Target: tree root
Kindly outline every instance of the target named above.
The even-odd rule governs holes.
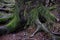
[[[45,27],[45,25],[40,22],[39,19],[36,19],[35,24],[36,22],[37,28],[35,31],[30,37],[33,37],[38,31],[42,29],[43,30],[51,35],[53,40],[55,40],[56,37]]]

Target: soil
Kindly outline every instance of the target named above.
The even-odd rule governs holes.
[[[26,30],[21,31],[17,33],[9,34],[5,34],[7,35],[0,36],[0,40],[52,40],[49,34],[43,32],[39,32],[35,35],[32,37],[29,36],[35,31],[35,29],[31,27]]]

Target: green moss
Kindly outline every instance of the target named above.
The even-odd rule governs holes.
[[[37,17],[38,19],[38,12],[36,8],[33,9],[29,12],[30,14],[28,18],[28,20],[27,24],[33,24],[36,19]]]
[[[44,16],[47,20],[48,22],[48,20],[54,22],[55,22],[56,18],[52,13],[51,14],[49,9],[53,9],[51,7],[49,8],[42,6],[38,8],[38,10],[40,14],[40,15]]]

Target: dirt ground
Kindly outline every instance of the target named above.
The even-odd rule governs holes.
[[[17,33],[9,34],[5,34],[7,35],[0,36],[0,40],[51,40],[51,39],[48,34],[43,32],[39,32],[35,35],[33,36],[35,37],[28,37],[34,32],[34,28],[28,28],[28,30],[24,30]]]

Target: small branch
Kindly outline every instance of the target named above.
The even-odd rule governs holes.
[[[13,11],[12,10],[4,8],[0,8],[0,12],[1,11],[8,13]]]

